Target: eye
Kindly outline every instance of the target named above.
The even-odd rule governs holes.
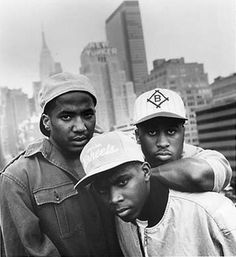
[[[92,111],[87,111],[89,112],[85,112],[83,115],[84,118],[87,119],[92,119],[94,117],[95,113]]]
[[[177,129],[173,128],[169,128],[171,129],[168,129],[168,134],[170,135],[174,135],[176,133]]]
[[[101,188],[103,187],[99,188],[96,188],[97,193],[101,195],[105,195],[108,194],[108,189],[106,188]]]
[[[120,179],[118,182],[117,180],[117,184],[120,188],[121,187],[125,186],[128,182],[129,181],[128,178],[124,178]]]
[[[66,114],[62,116],[61,115],[61,119],[64,121],[70,121],[72,117],[71,116],[71,115]]]
[[[153,136],[154,136],[158,133],[157,132],[156,130],[149,130],[148,133],[148,135]]]
[[[103,195],[108,194],[108,186],[97,183],[95,183],[93,184],[95,189],[98,194]]]

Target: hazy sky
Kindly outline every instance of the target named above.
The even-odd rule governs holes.
[[[114,10],[121,4],[123,0],[0,0],[0,86],[6,86],[12,88],[21,88],[30,95],[32,91],[32,81],[39,81],[39,60],[42,42],[41,31],[43,25],[48,46],[55,61],[61,62],[63,69],[67,71],[78,72],[80,65],[80,53],[89,42],[106,40],[105,31],[105,21]],[[210,83],[218,76],[227,76],[236,71],[236,0],[139,0],[143,27],[148,66],[148,70],[152,70],[152,60],[160,58],[177,58],[184,57],[186,62],[194,62],[203,63],[205,71],[209,76]]]

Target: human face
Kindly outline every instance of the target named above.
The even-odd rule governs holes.
[[[95,115],[95,108],[94,104],[93,99],[88,93],[74,91],[61,95],[55,99],[55,103],[52,112],[51,110],[49,115],[43,114],[43,122],[45,126],[49,127],[50,133],[50,140],[60,151],[66,155],[70,156],[71,158],[78,157],[78,153],[80,153],[84,147],[93,135],[96,120]]]
[[[95,189],[105,204],[109,207],[112,212],[118,216],[123,220],[127,222],[133,221],[138,217],[141,212],[149,193],[150,189],[150,171],[149,167],[147,163],[142,164],[140,163],[126,163],[115,168],[107,172],[99,177],[94,183]]]
[[[183,150],[184,134],[184,130],[183,121],[179,119],[163,117],[158,117],[151,119],[142,123],[137,126],[138,127],[136,136],[141,145],[141,147],[146,159],[153,168],[158,166],[181,158],[181,155]]]

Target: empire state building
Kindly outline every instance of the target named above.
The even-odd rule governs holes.
[[[44,32],[42,30],[42,46],[40,56],[40,68],[39,66],[40,72],[40,80],[41,82],[45,80],[47,78],[52,74],[54,73],[54,70],[55,64],[50,51],[46,43]]]

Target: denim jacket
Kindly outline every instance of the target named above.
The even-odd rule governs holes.
[[[77,171],[73,170],[70,165],[56,148],[46,138],[36,142],[28,147],[25,151],[12,161],[3,171],[1,175],[0,186],[1,217],[0,222],[2,231],[4,248],[6,256],[87,256],[122,256],[119,246],[114,228],[113,218],[106,209],[101,206],[96,197],[88,188],[78,191],[75,190],[73,180],[75,181],[85,175],[82,167],[78,167]]]

